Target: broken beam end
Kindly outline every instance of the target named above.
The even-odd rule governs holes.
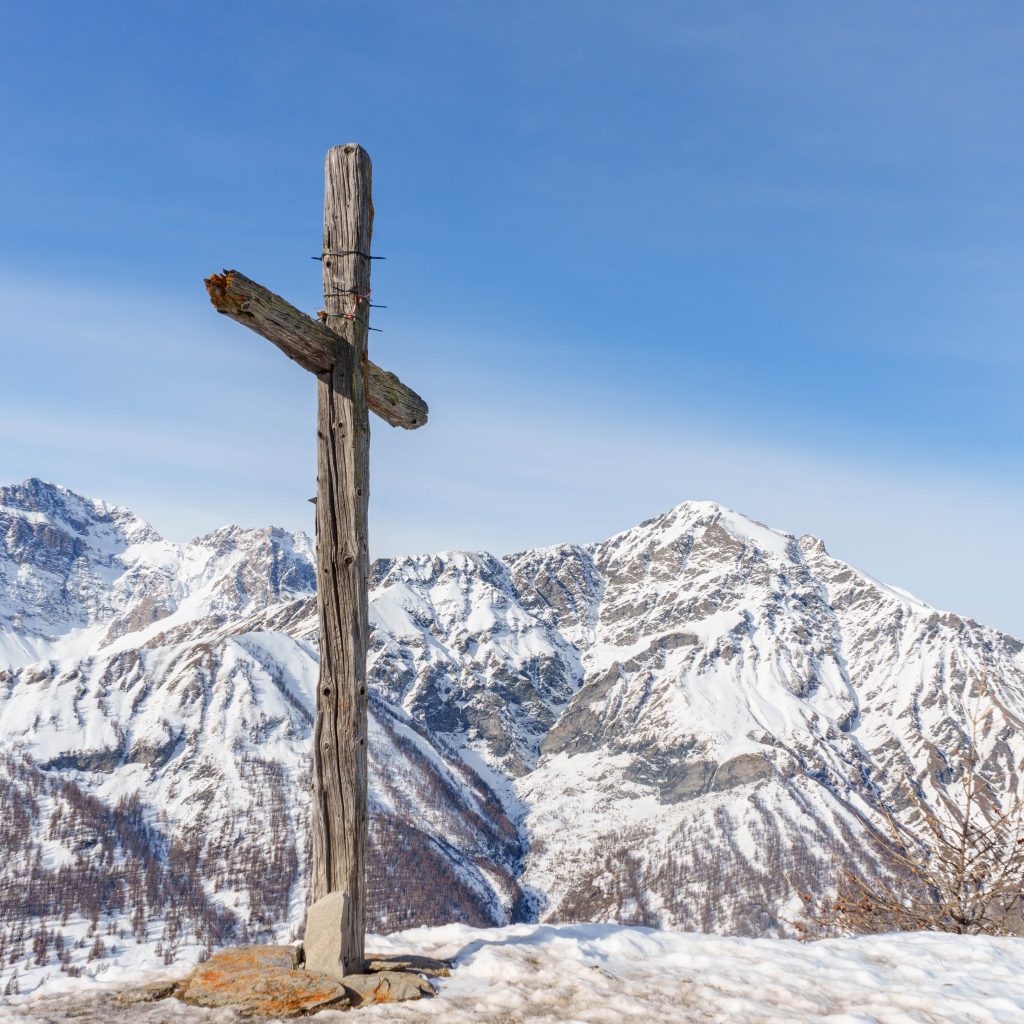
[[[240,316],[243,312],[242,305],[244,300],[238,294],[233,291],[232,286],[235,270],[225,270],[219,274],[213,274],[204,280],[211,302],[218,312],[235,317]]]
[[[225,270],[204,280],[211,302],[216,310],[242,324],[273,343],[287,356],[312,373],[321,373],[331,370],[337,358],[338,335],[236,270]]]
[[[315,375],[330,372],[336,362],[340,345],[345,343],[343,338],[322,323],[310,317],[236,270],[225,270],[204,280],[214,308],[269,340],[290,358]],[[427,423],[428,409],[426,402],[391,373],[367,361],[365,386],[367,407],[390,425],[407,429],[416,429]]]

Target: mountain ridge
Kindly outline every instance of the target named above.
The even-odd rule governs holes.
[[[989,671],[1008,720],[984,736],[986,754],[1016,785],[1023,752],[1024,646],[1015,638],[930,606],[831,557],[820,539],[776,531],[713,502],[686,502],[601,542],[547,546],[503,556],[457,551],[375,560],[370,573],[371,914],[378,930],[457,919],[480,925],[524,919],[602,920],[753,934],[783,934],[795,910],[792,883],[820,889],[832,872],[829,850],[863,860],[879,797],[894,800],[905,777],[936,798],[965,725],[975,679]],[[308,805],[308,747],[315,703],[317,632],[312,545],[305,536],[274,528],[222,527],[185,544],[168,543],[134,514],[37,481],[0,489],[0,747],[9,759],[7,799],[64,785],[71,797],[50,796],[0,853],[40,859],[40,886],[56,887],[59,864],[90,868],[82,838],[62,824],[86,795],[114,814],[121,801],[157,838],[103,854],[120,866],[124,919],[146,918],[145,942],[199,949],[234,935],[288,938],[301,923]],[[190,866],[192,917],[175,924],[169,864]],[[13,899],[0,908],[0,944],[27,920]],[[73,921],[91,914],[63,890],[57,902]],[[148,898],[136,877],[166,878]]]

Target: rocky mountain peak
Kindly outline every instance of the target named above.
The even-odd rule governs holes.
[[[33,479],[0,489],[0,654],[14,662],[89,646],[97,649],[178,614],[182,623],[212,615],[239,615],[315,592],[314,553],[308,537],[272,527],[249,530],[229,525],[187,545],[164,540],[151,526],[127,509],[84,497],[57,485]]]
[[[162,539],[152,527],[128,509],[102,501],[86,498],[61,486],[30,477],[24,483],[0,487],[0,514],[4,517],[3,524],[8,534],[14,525],[20,523],[52,533],[59,533],[92,549],[97,556],[107,556],[130,545]],[[7,536],[8,544],[14,539]]]
[[[687,502],[602,542],[555,545],[505,556],[459,551],[377,560],[370,572],[371,905],[377,929],[460,919],[483,925],[524,918],[601,920],[748,933],[785,932],[793,881],[809,888],[828,875],[830,848],[870,856],[865,836],[880,794],[895,797],[905,779],[939,800],[982,672],[1008,718],[981,736],[985,756],[1014,775],[1024,753],[1024,644],[961,617],[936,610],[830,556],[819,539],[777,531],[714,502]],[[309,538],[282,530],[224,527],[183,546],[162,540],[129,513],[35,481],[0,491],[0,742],[6,751],[12,807],[39,792],[24,847],[0,849],[0,892],[22,884],[14,868],[45,848],[45,863],[72,863],[83,848],[63,793],[89,793],[91,821],[106,820],[128,846],[102,863],[151,857],[137,872],[166,879],[164,907],[175,905],[174,873],[189,864],[195,926],[285,938],[302,910],[309,757],[318,667],[313,548]],[[43,879],[53,892],[63,884],[55,872]]]

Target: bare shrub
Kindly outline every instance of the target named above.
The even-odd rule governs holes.
[[[907,799],[910,811],[900,821],[892,805],[879,800],[881,827],[868,830],[875,866],[867,871],[852,863],[837,863],[837,890],[827,898],[801,892],[806,919],[793,923],[804,939],[828,935],[927,930],[961,934],[1024,935],[1024,804],[1016,777],[982,760],[978,747],[979,736],[990,732],[996,717],[1009,724],[983,679],[968,721],[969,727],[949,761],[950,781],[941,788],[936,806],[930,806],[917,783],[906,779],[900,789]]]

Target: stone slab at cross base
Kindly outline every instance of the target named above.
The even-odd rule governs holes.
[[[368,973],[389,971],[394,972],[412,972],[429,978],[450,976],[453,965],[452,961],[414,954],[380,954],[368,953],[364,969]]]
[[[434,996],[434,991],[429,981],[417,974],[404,971],[379,971],[374,973],[346,975],[341,983],[353,1007],[379,1003],[391,1003]]]
[[[361,973],[362,963],[346,965],[342,961],[342,917],[348,910],[348,894],[335,890],[308,906],[303,944],[305,966],[307,970],[323,974],[340,981],[348,974]]]
[[[290,946],[241,946],[221,950],[196,969],[184,990],[177,993],[182,1002],[203,1007],[230,1007],[243,1014],[276,1017],[304,1015],[326,1007],[343,1008],[352,1002],[349,993],[332,978],[297,969],[297,948]]]
[[[156,1002],[179,993],[187,986],[189,979],[170,979],[151,982],[135,988],[122,992],[115,997],[117,1002],[131,1005],[142,1003]]]
[[[342,961],[342,917],[348,911],[346,894],[336,890],[308,906],[303,945],[303,959],[306,970],[334,978],[345,987],[354,1005],[364,1005],[371,1002],[396,1002],[434,995],[434,990],[425,978],[448,976],[450,966],[448,962],[420,956],[371,955],[367,960],[346,965]]]

